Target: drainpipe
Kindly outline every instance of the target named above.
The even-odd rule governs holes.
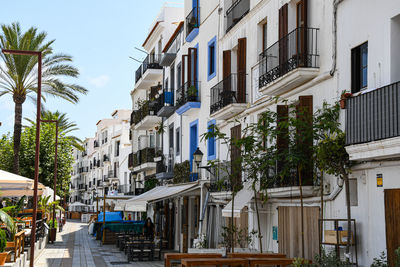
[[[336,72],[337,46],[337,10],[340,3],[344,1],[345,0],[334,0],[333,5],[333,27],[332,31],[333,35],[332,46],[332,67],[330,73],[331,76],[334,76],[335,70]]]

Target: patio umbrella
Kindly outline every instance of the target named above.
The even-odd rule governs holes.
[[[34,186],[34,180],[21,176],[1,170],[0,171],[0,197],[21,197],[25,195],[28,196],[33,196]],[[38,183],[38,195],[42,195],[44,191],[45,187],[42,183]]]

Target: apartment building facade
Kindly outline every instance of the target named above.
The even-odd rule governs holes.
[[[129,139],[130,133],[130,121],[131,110],[116,110],[111,114],[112,118],[101,119],[97,123],[97,130],[93,138],[85,138],[84,145],[84,151],[74,150],[74,155],[76,159],[74,166],[74,174],[72,178],[70,187],[72,192],[70,199],[70,203],[75,206],[73,203],[78,202],[82,204],[79,210],[84,211],[97,212],[97,204],[98,202],[100,211],[103,207],[103,201],[96,202],[96,197],[102,198],[105,195],[110,197],[106,204],[106,209],[110,210],[115,206],[116,200],[111,200],[111,198],[121,196],[134,194],[130,178],[130,172],[128,168],[129,155],[131,151],[131,144]]]
[[[222,242],[221,227],[227,224],[232,203],[227,176],[206,166],[210,160],[218,160],[229,167],[238,155],[232,152],[228,145],[214,139],[204,140],[203,136],[213,124],[230,138],[241,138],[243,129],[252,123],[257,122],[263,112],[271,110],[281,117],[287,117],[289,112],[287,103],[294,103],[313,113],[326,102],[332,104],[340,100],[344,90],[352,93],[340,115],[341,128],[346,132],[346,149],[354,163],[350,177],[350,198],[355,240],[349,257],[360,266],[368,266],[381,251],[387,251],[390,263],[394,260],[393,250],[399,246],[399,229],[395,221],[398,210],[400,184],[396,176],[399,169],[399,107],[399,65],[397,61],[400,31],[400,4],[393,0],[378,6],[371,0],[318,1],[314,0],[223,0],[217,1],[185,0],[183,9],[162,9],[151,27],[143,45],[149,55],[136,72],[136,84],[131,93],[133,108],[131,119],[132,153],[129,157],[129,168],[134,178],[135,188],[143,188],[142,193],[149,181],[155,181],[159,187],[170,183],[171,194],[147,197],[147,212],[155,221],[158,233],[168,240],[170,248],[185,252],[196,246],[196,241],[205,234],[209,248],[218,248]],[[324,244],[326,230],[347,229],[347,223],[339,221],[320,222],[323,207],[323,219],[345,219],[347,215],[345,193],[341,179],[328,175],[318,176],[324,183],[321,203],[320,183],[315,181],[315,173],[307,172],[300,189],[298,179],[276,183],[268,189],[268,202],[258,201],[263,251],[282,252],[291,257],[303,257],[311,259],[318,253],[321,245],[328,251],[337,250],[343,258],[343,245]],[[237,227],[247,231],[258,230],[254,196],[246,181],[246,172],[239,175],[244,187],[238,194],[235,213]],[[300,190],[302,190],[305,219],[305,252],[302,256],[301,230],[299,220],[301,211]],[[197,166],[193,155],[199,150],[205,155]],[[174,190],[171,184],[190,185],[190,190]],[[261,249],[257,241],[249,245],[255,249]],[[180,180],[178,172],[187,176]]]

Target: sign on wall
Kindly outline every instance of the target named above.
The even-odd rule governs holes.
[[[376,175],[377,183],[377,187],[383,187],[383,174],[378,174]]]

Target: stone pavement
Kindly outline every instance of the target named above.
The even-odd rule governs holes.
[[[64,227],[63,232],[57,234],[57,241],[53,244],[48,244],[46,248],[36,260],[34,266],[37,267],[95,267],[111,266],[120,267],[130,266],[141,267],[161,267],[164,265],[162,261],[144,262],[132,262],[128,264],[125,254],[119,251],[115,245],[107,245],[101,246],[98,240],[97,242],[94,237],[88,235],[88,228],[87,224],[76,221],[68,221]]]

